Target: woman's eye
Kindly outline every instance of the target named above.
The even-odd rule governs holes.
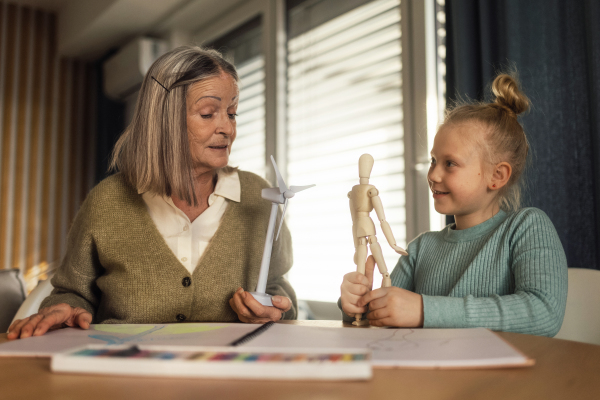
[[[201,114],[201,117],[204,119],[210,119],[212,116],[212,114]]]
[[[228,114],[229,118],[233,120],[234,119],[237,117],[237,114],[233,113],[235,114]]]

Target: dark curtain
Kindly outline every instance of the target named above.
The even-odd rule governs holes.
[[[103,66],[104,62],[114,54],[117,50],[112,50],[94,64],[96,80],[96,113],[97,115],[96,156],[95,180],[97,184],[103,179],[110,175],[107,170],[110,162],[110,158],[114,145],[125,128],[125,106],[123,102],[112,100],[105,95],[103,85],[104,79]]]
[[[490,84],[498,71],[516,67],[525,93],[530,97],[533,106],[531,111],[521,119],[531,146],[531,160],[525,176],[527,186],[523,205],[537,207],[546,212],[556,227],[566,253],[569,267],[600,269],[600,126],[600,1],[590,0],[445,0],[447,43],[447,99],[450,103],[458,98],[489,99]]]

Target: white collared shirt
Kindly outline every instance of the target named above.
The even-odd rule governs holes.
[[[205,250],[218,228],[227,206],[226,198],[239,203],[241,191],[239,176],[237,171],[226,174],[219,170],[217,181],[214,191],[208,198],[209,207],[192,222],[180,209],[175,206],[171,198],[166,196],[159,196],[149,192],[143,193],[142,197],[147,206],[149,214],[168,246],[185,268],[192,274]]]

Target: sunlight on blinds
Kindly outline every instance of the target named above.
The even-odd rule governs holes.
[[[293,236],[294,262],[289,278],[300,299],[327,301],[338,301],[340,284],[345,273],[355,270],[351,220],[347,195],[353,185],[359,184],[358,161],[361,154],[370,153],[375,160],[370,183],[378,187],[387,219],[400,246],[405,247],[406,243],[401,79],[400,0],[382,0],[370,2],[288,40],[288,182],[293,185],[318,184],[299,201],[290,203],[288,222]],[[388,245],[373,210],[372,216],[377,228],[377,236],[383,250],[390,273],[399,257]],[[380,285],[380,274],[376,273],[376,286]]]
[[[261,54],[252,58],[236,66],[239,76],[240,100],[237,112],[237,137],[232,148],[229,165],[239,167],[244,170],[253,172],[263,177],[265,176],[265,111],[264,58]]]

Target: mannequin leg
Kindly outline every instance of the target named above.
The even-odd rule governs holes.
[[[358,244],[355,255],[355,259],[357,266],[357,271],[364,275],[367,255],[367,237],[362,237],[358,239]],[[362,313],[358,313],[354,315],[355,321],[351,324],[358,326],[365,325],[369,324],[368,320],[362,320]]]
[[[381,287],[391,287],[391,281],[382,252],[381,248],[375,235],[369,237],[369,240],[371,251],[381,274],[382,274],[383,278]]]
[[[365,268],[367,256],[367,239],[364,237],[358,239],[358,245],[356,249],[355,258],[356,263],[357,267],[357,272],[358,272],[364,275],[365,273]]]

